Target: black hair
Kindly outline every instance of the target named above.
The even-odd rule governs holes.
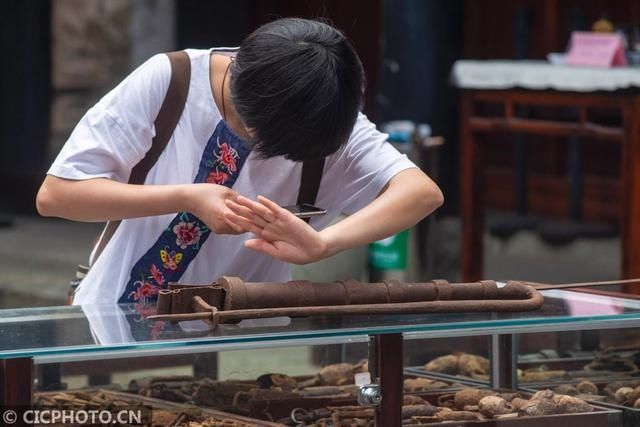
[[[299,161],[324,157],[335,152],[346,143],[351,133],[362,103],[364,87],[364,71],[360,60],[351,44],[341,32],[330,25],[317,21],[295,18],[284,18],[263,25],[248,36],[242,43],[231,68],[230,82],[231,94],[235,109],[244,125],[255,134],[254,149],[264,158],[281,155],[290,160]]]

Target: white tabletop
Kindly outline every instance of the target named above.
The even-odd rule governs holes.
[[[453,83],[458,87],[464,89],[502,89],[519,88],[535,90],[543,90],[550,89],[562,91],[588,92],[599,91],[613,91],[634,88],[640,88],[640,68],[602,68],[576,67],[560,65],[553,65],[545,61],[515,61],[499,60],[489,61],[459,60],[454,65],[452,75]]]

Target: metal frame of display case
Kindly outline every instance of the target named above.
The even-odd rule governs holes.
[[[176,339],[154,341],[124,342],[106,345],[101,344],[37,346],[40,342],[29,341],[22,349],[19,342],[11,342],[12,336],[23,337],[29,334],[29,326],[43,318],[37,309],[0,310],[0,406],[27,405],[31,403],[34,365],[120,358],[188,354],[234,350],[350,343],[375,341],[375,354],[369,358],[375,361],[382,397],[382,401],[376,412],[377,425],[386,426],[400,425],[403,395],[403,340],[484,336],[492,336],[491,355],[493,374],[492,387],[517,389],[516,365],[518,334],[528,333],[629,328],[640,326],[640,301],[596,295],[587,295],[599,303],[623,307],[623,312],[616,315],[599,315],[595,312],[589,315],[573,316],[564,312],[565,303],[571,299],[585,298],[585,294],[567,291],[545,291],[545,306],[538,311],[527,313],[477,313],[473,314],[368,316],[363,318],[296,318],[286,327],[264,328],[227,334],[223,331],[211,332],[207,335],[195,337],[180,336]],[[49,308],[53,327],[63,328],[60,322],[66,319],[75,324],[84,317],[76,307]]]

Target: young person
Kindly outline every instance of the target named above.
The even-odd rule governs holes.
[[[435,183],[392,147],[359,110],[363,99],[364,75],[360,59],[341,32],[324,23],[301,19],[282,19],[264,25],[249,35],[238,49],[187,50],[191,65],[191,78],[186,105],[170,141],[147,176],[144,185],[127,184],[132,169],[145,155],[155,134],[154,123],[172,76],[167,55],[156,55],[138,68],[83,116],[49,170],[36,199],[40,214],[82,221],[123,220],[75,294],[74,304],[151,301],[168,282],[207,283],[222,275],[238,276],[248,281],[288,281],[291,263],[303,264],[319,260],[340,251],[380,239],[411,226],[443,204],[443,197]],[[306,223],[280,207],[296,203],[303,160],[326,157],[316,204],[329,212]],[[334,225],[327,226],[340,213],[351,215]]]

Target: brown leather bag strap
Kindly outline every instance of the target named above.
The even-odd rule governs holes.
[[[306,204],[315,205],[316,200],[324,170],[325,158],[309,160],[303,162],[300,186],[297,200],[297,204]],[[304,221],[309,222],[310,218],[305,218]]]
[[[185,51],[167,52],[171,67],[171,79],[162,105],[154,122],[155,134],[150,148],[140,162],[133,167],[128,182],[130,184],[144,184],[148,173],[155,164],[170,140],[179,121],[185,106],[188,94],[191,75],[191,65],[189,56]],[[98,243],[93,260],[95,262],[119,227],[120,221],[109,221]]]
[[[190,65],[190,59],[185,51],[165,53],[169,58],[171,66],[171,80],[162,105],[156,118],[154,124],[156,134],[152,141],[152,145],[142,160],[133,168],[128,182],[131,184],[144,184],[148,173],[155,164],[167,145],[179,121],[185,106],[188,94],[191,72]]]

